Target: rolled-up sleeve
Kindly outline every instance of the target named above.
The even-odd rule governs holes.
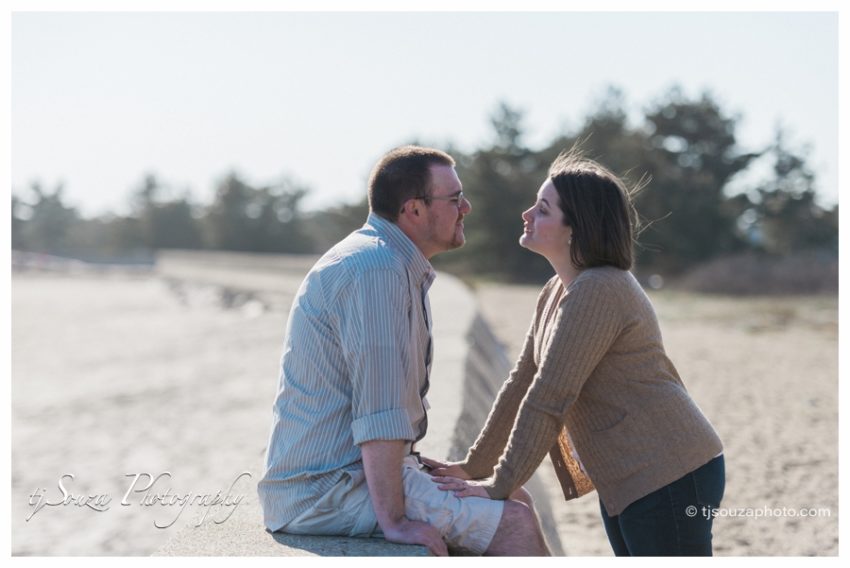
[[[410,331],[409,316],[411,306],[406,279],[400,274],[389,269],[373,269],[364,272],[353,282],[341,321],[341,343],[345,350],[345,357],[351,379],[352,428],[353,442],[358,445],[373,440],[415,440],[415,435],[405,404],[407,371],[409,364],[408,348]]]

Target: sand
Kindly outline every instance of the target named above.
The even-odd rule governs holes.
[[[26,274],[13,276],[12,487],[12,553],[16,555],[149,555],[163,545],[174,531],[154,527],[175,519],[179,506],[141,505],[142,494],[131,495],[128,507],[119,504],[133,479],[128,473],[173,474],[153,487],[152,493],[205,494],[227,489],[247,464],[258,464],[270,423],[284,323],[280,313],[263,312],[247,305],[245,309],[221,309],[215,294],[190,294],[191,304],[182,303],[158,278],[62,276]],[[46,488],[48,501],[62,500],[56,483],[65,472],[77,475],[67,486],[74,494],[112,495],[111,508],[102,512],[74,505],[43,508],[27,522],[29,495],[37,488]],[[254,481],[243,479],[234,489],[234,493],[252,493],[260,472],[254,471]],[[201,517],[204,508],[186,509],[185,516]]]
[[[143,494],[131,494],[126,507],[120,503],[133,478],[126,474],[171,472],[149,493],[201,494],[226,491],[247,464],[257,464],[267,435],[286,315],[283,308],[250,302],[225,308],[220,296],[207,289],[177,295],[162,280],[149,276],[16,273],[12,280],[12,554],[17,555],[149,555],[162,546],[173,533],[173,528],[155,528],[174,519],[177,507],[142,504]],[[718,555],[833,555],[838,553],[837,374],[837,299],[733,300],[664,293],[654,295],[669,352],[694,398],[713,422],[726,446],[728,482],[723,507],[761,509],[829,508],[831,517],[723,517],[716,520],[715,549]],[[544,461],[564,547],[569,555],[611,555],[593,495],[565,504]],[[475,289],[483,313],[514,357],[527,327],[537,288],[483,285]],[[43,508],[26,521],[34,509],[28,503],[33,492],[42,488],[51,502],[61,498],[56,482],[65,473],[77,476],[65,484],[78,497],[110,495],[109,509],[101,512],[74,504]],[[241,479],[230,492],[235,496],[251,492],[260,473],[253,470],[254,480]],[[187,508],[184,515],[198,520],[204,508]]]

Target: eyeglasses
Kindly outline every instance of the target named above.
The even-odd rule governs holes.
[[[445,200],[450,202],[460,207],[461,202],[465,199],[465,197],[462,191],[456,194],[448,196],[424,196],[426,195],[417,196],[416,199],[422,199],[427,202],[434,200]]]

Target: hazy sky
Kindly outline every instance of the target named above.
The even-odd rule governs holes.
[[[809,144],[824,202],[835,203],[838,193],[838,16],[825,13],[454,13],[17,13],[12,15],[12,188],[21,195],[36,178],[50,187],[63,180],[68,200],[88,214],[121,209],[146,172],[152,172],[179,191],[189,188],[198,199],[208,200],[215,182],[232,170],[254,183],[271,183],[287,174],[311,188],[308,208],[361,198],[369,169],[384,150],[413,139],[432,144],[452,143],[469,150],[493,138],[488,118],[501,99],[526,111],[527,142],[537,148],[561,131],[577,126],[609,84],[622,88],[633,112],[640,111],[676,83],[691,97],[710,89],[726,111],[742,114],[737,137],[745,150],[768,145],[779,122],[787,129],[792,144]]]

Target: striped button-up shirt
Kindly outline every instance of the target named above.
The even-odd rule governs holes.
[[[396,225],[372,213],[364,226],[330,249],[307,274],[296,295],[288,319],[271,434],[266,455],[266,470],[258,488],[267,528],[276,531],[308,509],[328,490],[345,477],[364,475],[359,444],[373,440],[405,440],[412,443],[424,437],[427,423],[425,394],[428,388],[431,354],[430,316],[427,292],[436,275],[425,256]]]

